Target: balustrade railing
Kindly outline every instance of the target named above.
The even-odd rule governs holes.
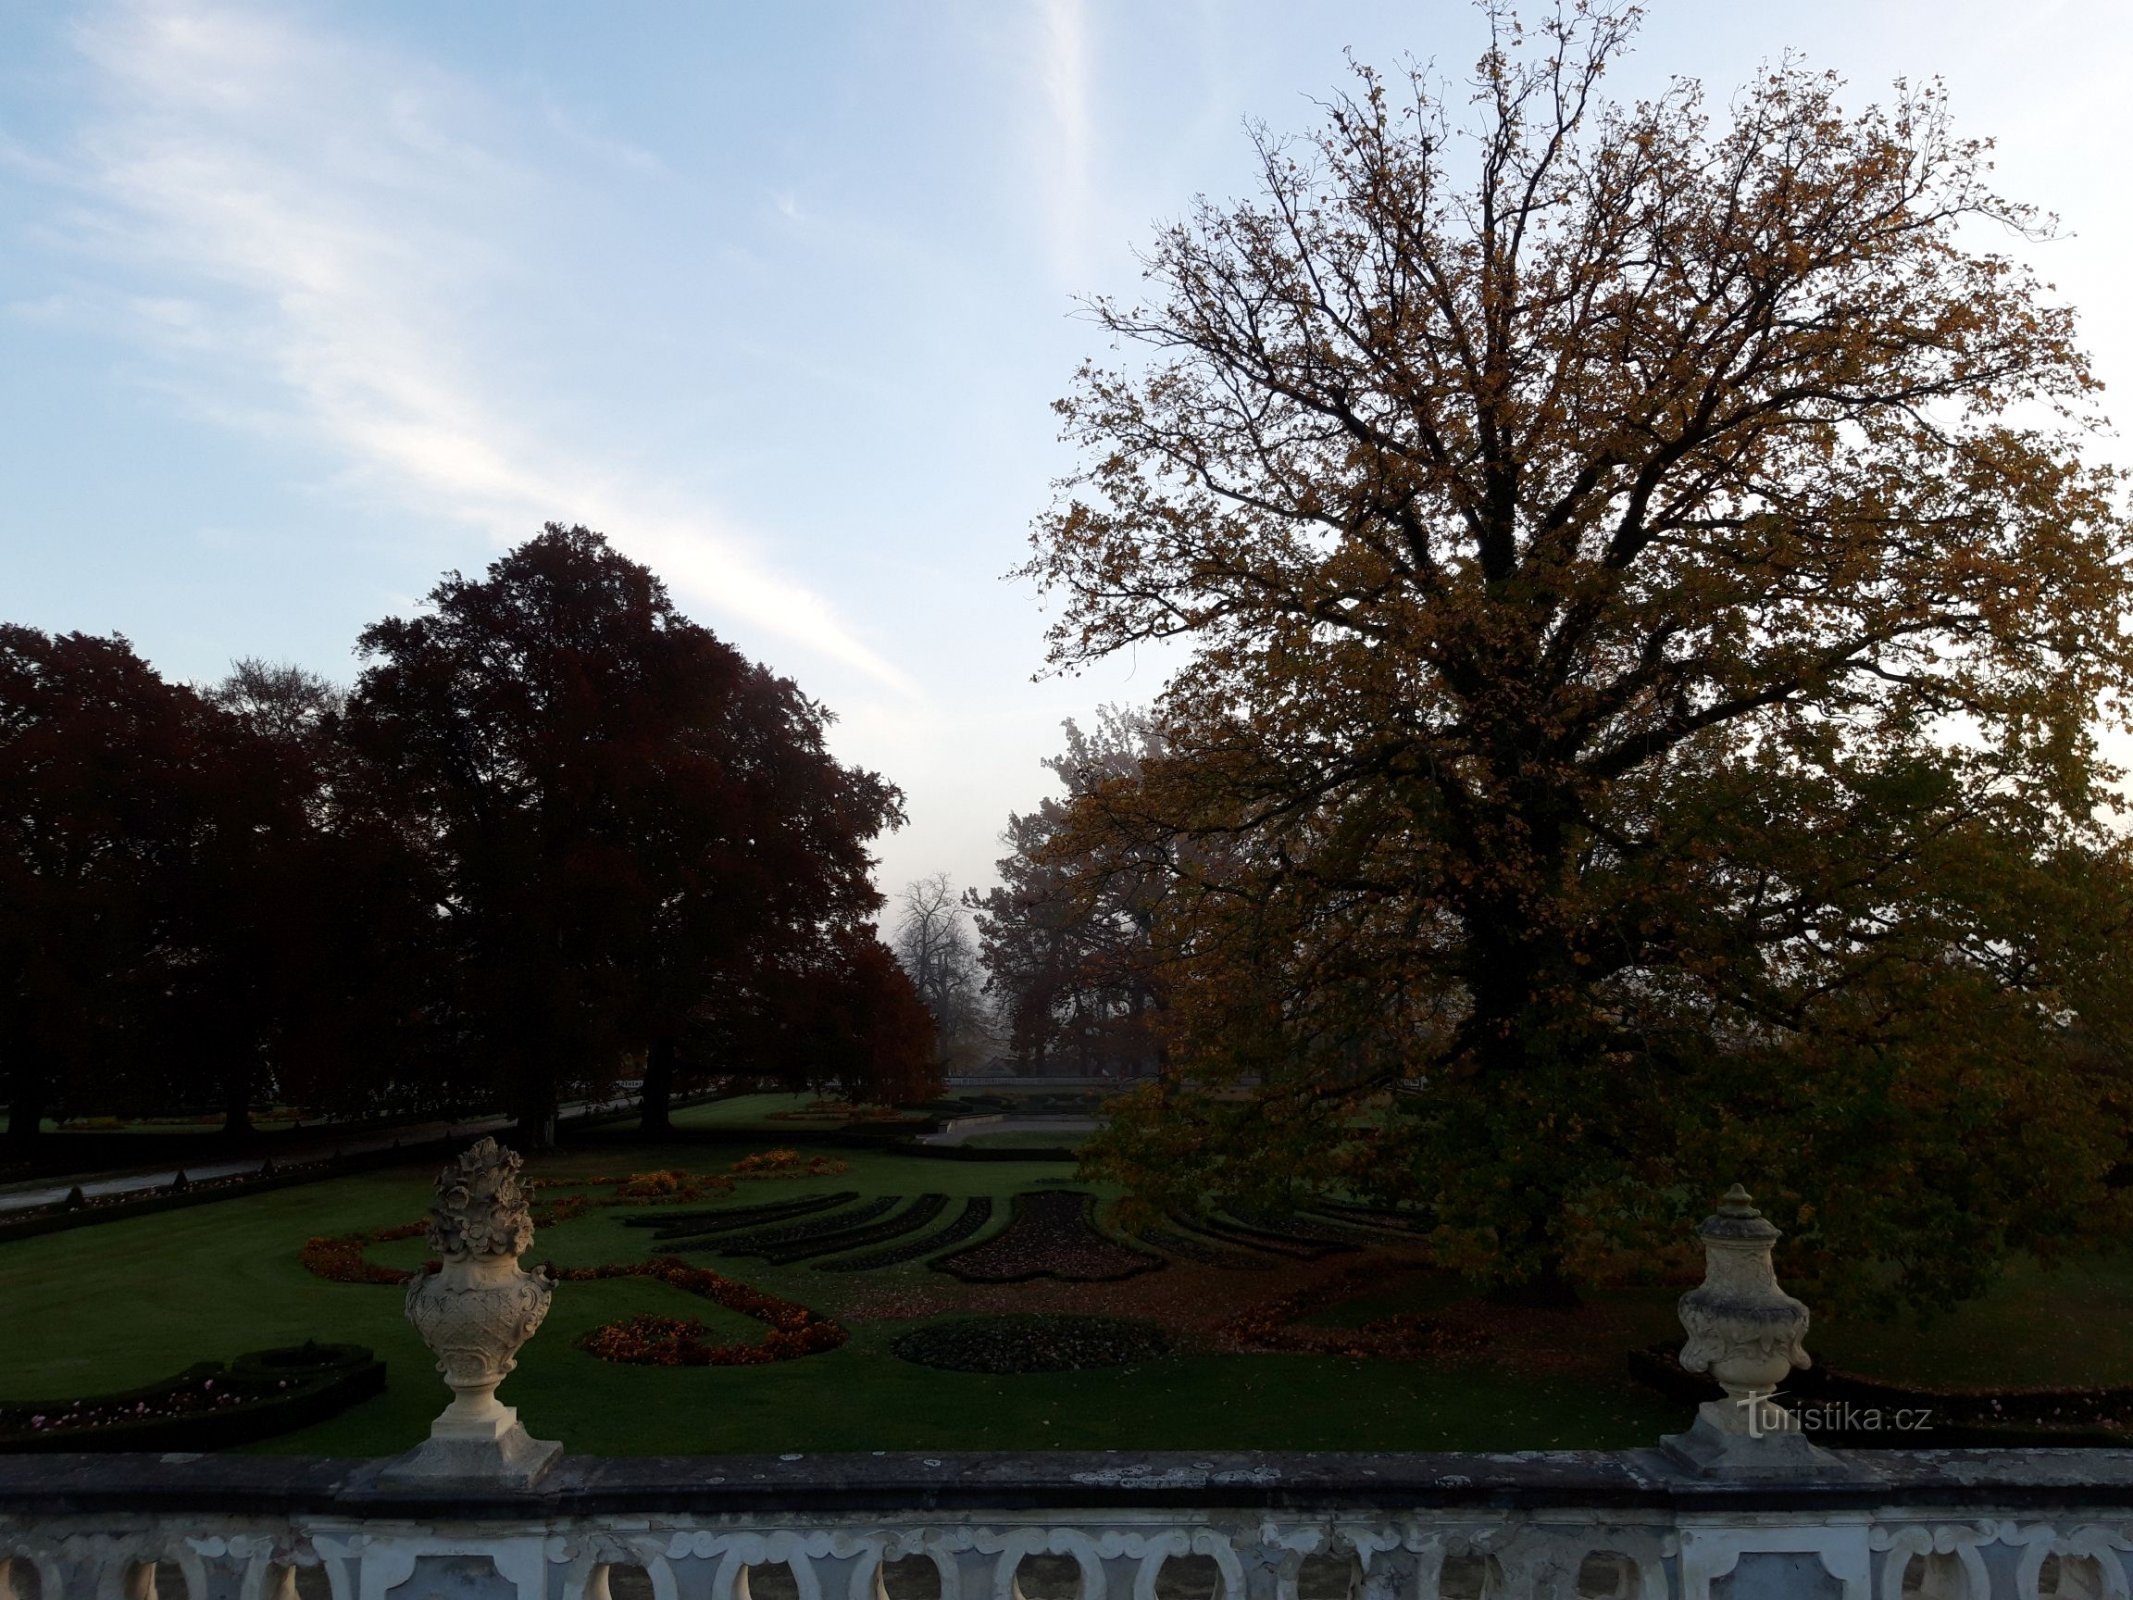
[[[1835,1452],[1842,1474],[1789,1484],[1709,1477],[1656,1449],[1615,1453],[1252,1456],[1120,1455],[627,1459],[564,1458],[536,1489],[392,1486],[381,1464],[266,1457],[51,1456],[0,1460],[0,1600],[1441,1600],[1905,1600],[2096,1600],[2133,1595],[2133,1450]]]

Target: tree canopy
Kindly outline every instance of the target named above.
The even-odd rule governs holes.
[[[1050,1061],[1063,1057],[1084,1074],[1138,1076],[1157,1060],[1159,1049],[1152,1026],[1161,995],[1148,938],[1163,887],[1161,867],[1131,857],[1061,852],[1056,846],[1077,802],[1116,780],[1137,778],[1144,757],[1161,752],[1160,738],[1144,712],[1104,706],[1089,732],[1068,720],[1065,751],[1043,763],[1064,785],[1064,796],[1044,798],[1032,812],[1010,814],[1004,840],[1011,852],[996,864],[1002,882],[981,895],[966,890],[965,902],[974,913],[988,992],[995,996],[1013,1050],[1042,1074]]]
[[[262,1097],[323,1111],[404,1114],[508,1105],[536,1144],[549,1137],[559,1096],[641,1073],[647,1125],[663,1126],[674,1090],[716,1075],[839,1087],[849,1094],[923,1095],[930,1088],[932,1028],[913,988],[873,931],[870,840],[902,819],[895,787],[827,753],[828,711],[679,613],[656,578],[585,529],[552,527],[472,579],[449,573],[418,616],[382,620],[361,637],[369,665],[350,694],[305,671],[245,659],[205,693],[166,682],[122,640],[0,627],[0,1057],[12,1138],[29,1141],[46,1117],[215,1107],[239,1130]]]
[[[481,581],[448,574],[421,615],[374,624],[358,643],[371,662],[349,698],[349,736],[388,811],[416,827],[439,885],[467,1046],[513,1099],[524,1139],[546,1143],[561,1090],[605,1077],[625,1052],[657,1053],[653,1100],[668,1089],[675,1058],[692,1029],[733,1044],[769,1006],[762,986],[792,964],[840,962],[879,898],[868,880],[867,840],[901,820],[900,794],[876,775],[843,767],[825,751],[825,710],[679,613],[655,576],[585,529],[555,526],[496,561]]]
[[[1149,1188],[1245,1196],[1338,1182],[1425,1208],[1446,1252],[1502,1285],[1546,1293],[1674,1227],[1721,1183],[1746,1177],[1838,1288],[1925,1304],[1974,1291],[2013,1244],[2047,1247],[2121,1214],[2108,1178],[2126,1153],[2118,932],[2133,901],[2099,729],[2125,729],[2129,541],[2116,471],[2085,459],[2096,389],[2066,308],[1992,242],[1996,228],[2035,238],[2046,220],[1992,191],[1986,145],[1956,135],[1936,85],[1848,113],[1833,78],[1784,61],[1712,114],[1693,82],[1630,105],[1600,92],[1635,13],[1593,6],[1525,34],[1500,10],[1465,112],[1427,73],[1360,76],[1307,140],[1258,135],[1260,194],[1163,229],[1146,259],[1149,301],[1090,308],[1138,365],[1085,366],[1059,413],[1088,461],[1037,528],[1025,573],[1066,602],[1050,641],[1061,670],[1155,639],[1191,649],[1156,709],[1168,752],[1077,802],[1058,854],[1162,861],[1168,882],[1156,931],[1177,1080],[1149,1093],[1098,1147],[1100,1161]]]

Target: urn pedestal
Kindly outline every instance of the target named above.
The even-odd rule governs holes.
[[[432,1425],[430,1439],[386,1468],[378,1481],[384,1487],[442,1486],[466,1480],[501,1487],[531,1487],[561,1454],[560,1443],[533,1439],[517,1420],[516,1410],[497,1401],[494,1391],[516,1365],[516,1354],[546,1316],[555,1286],[550,1278],[521,1269],[518,1259],[533,1239],[530,1210],[516,1176],[521,1158],[485,1138],[440,1174],[428,1241],[445,1259],[437,1274],[419,1273],[406,1282],[406,1315],[432,1351],[454,1398]]]
[[[1725,1391],[1725,1399],[1703,1402],[1691,1430],[1662,1441],[1670,1457],[1704,1475],[1787,1478],[1841,1475],[1848,1470],[1837,1457],[1806,1440],[1797,1417],[1779,1401],[1778,1387],[1791,1372],[1811,1365],[1803,1342],[1811,1316],[1806,1305],[1783,1292],[1775,1277],[1771,1251],[1781,1232],[1756,1210],[1748,1193],[1736,1183],[1698,1230],[1706,1255],[1706,1281],[1683,1295],[1677,1309],[1687,1337],[1679,1361],[1686,1372],[1707,1372]]]

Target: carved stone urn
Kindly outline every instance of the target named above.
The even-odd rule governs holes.
[[[433,1424],[429,1441],[388,1468],[387,1479],[427,1480],[468,1478],[532,1484],[560,1453],[560,1444],[532,1439],[518,1422],[515,1409],[498,1403],[494,1391],[516,1365],[516,1354],[541,1324],[554,1293],[554,1280],[519,1267],[534,1234],[528,1202],[518,1178],[522,1158],[485,1137],[439,1172],[427,1243],[443,1258],[440,1272],[413,1275],[406,1283],[406,1315],[438,1360],[438,1369],[455,1396]]]
[[[1745,1188],[1736,1183],[1698,1230],[1707,1257],[1705,1282],[1681,1296],[1677,1310],[1687,1337],[1679,1362],[1687,1372],[1707,1373],[1724,1389],[1726,1399],[1703,1402],[1691,1432],[1667,1439],[1668,1450],[1706,1472],[1733,1470],[1792,1475],[1804,1472],[1818,1475],[1838,1467],[1836,1459],[1801,1437],[1799,1419],[1773,1396],[1779,1384],[1793,1371],[1811,1365],[1802,1342],[1811,1320],[1807,1306],[1782,1290],[1775,1277],[1771,1251],[1781,1232],[1757,1210]]]

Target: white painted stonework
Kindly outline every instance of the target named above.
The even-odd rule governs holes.
[[[335,1600],[605,1600],[609,1567],[643,1568],[655,1600],[748,1600],[745,1570],[765,1563],[789,1566],[801,1600],[878,1600],[881,1563],[918,1555],[937,1567],[941,1600],[1022,1600],[1016,1570],[1032,1552],[1071,1556],[1082,1570],[1080,1600],[1155,1600],[1162,1564],[1174,1555],[1212,1558],[1224,1600],[1297,1600],[1298,1568],[1314,1555],[1355,1562],[1361,1600],[1618,1597],[1622,1600],[2047,1600],[2132,1600],[2133,1513],[2101,1519],[1931,1518],[1888,1512],[1625,1515],[1566,1506],[1537,1513],[1322,1516],[1120,1509],[1116,1514],[790,1518],[761,1521],[652,1515],[510,1520],[456,1526],[447,1518],[316,1516],[279,1520],[226,1512],[122,1518],[0,1518],[0,1600],[142,1600],[291,1600],[298,1591]],[[155,1588],[157,1564],[181,1578],[183,1596]]]

